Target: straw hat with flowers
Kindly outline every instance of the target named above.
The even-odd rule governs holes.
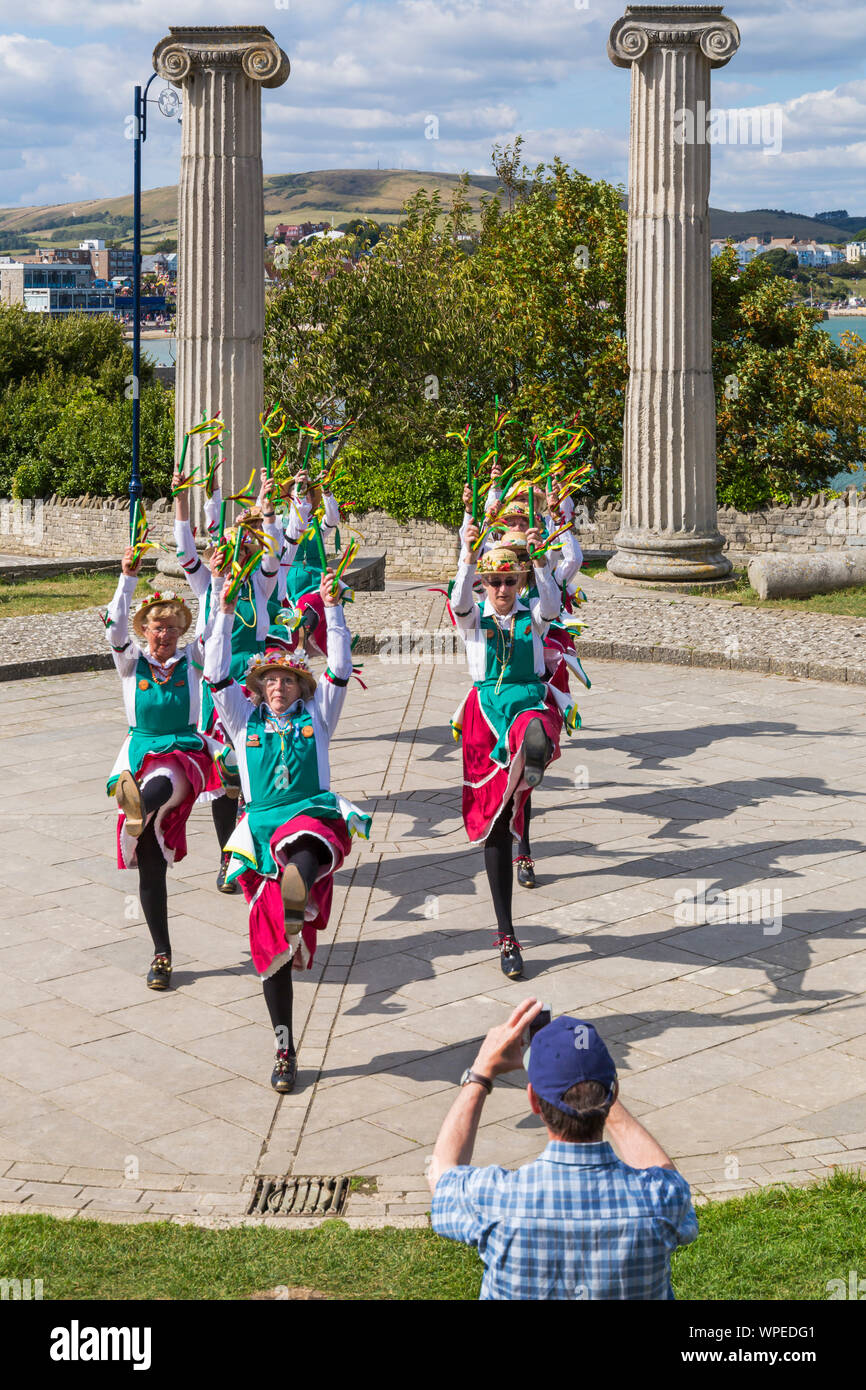
[[[192,621],[192,614],[183,598],[170,591],[155,591],[152,595],[146,596],[136,605],[132,615],[132,627],[136,636],[143,640],[145,639],[145,625],[150,616],[162,616],[171,614],[181,636],[186,633]]]

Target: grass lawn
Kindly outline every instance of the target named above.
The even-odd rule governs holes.
[[[765,611],[786,610],[797,612],[810,612],[858,617],[866,617],[866,585],[856,585],[802,599],[793,598],[762,600],[751,587],[745,570],[736,570],[734,574],[737,586],[726,589],[705,589],[698,585],[676,591],[687,595],[758,608]],[[606,573],[606,564],[598,562],[592,562],[582,565],[581,574],[591,577]],[[654,592],[660,592],[660,586],[655,586]]]
[[[74,571],[57,576],[18,580],[0,579],[0,618],[77,610],[108,604],[116,588],[118,573],[109,571],[103,572]]]
[[[866,585],[856,585],[807,598],[761,599],[749,584],[746,571],[736,571],[737,588],[707,592],[698,587],[687,590],[689,594],[735,603],[768,611],[780,610],[866,617]]]
[[[0,1217],[0,1268],[6,1278],[43,1278],[45,1299],[242,1299],[277,1286],[307,1287],[343,1300],[475,1300],[479,1294],[482,1266],[474,1252],[422,1230],[352,1230],[337,1220],[311,1232],[293,1234],[286,1226],[211,1230],[160,1223],[127,1226],[80,1220],[62,1220],[36,1214]],[[849,1269],[866,1269],[866,1222],[862,1221],[866,1178],[839,1172],[825,1182],[804,1188],[775,1188],[699,1208],[700,1238],[673,1258],[673,1279],[677,1297],[690,1300],[827,1299],[827,1281],[847,1278]]]

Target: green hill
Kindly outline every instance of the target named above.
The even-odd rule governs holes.
[[[459,174],[403,170],[348,170],[311,171],[267,176],[264,180],[265,228],[270,233],[278,222],[324,221],[344,222],[355,216],[368,216],[380,222],[398,221],[404,202],[420,187],[439,192],[446,208]],[[131,246],[132,195],[57,205],[0,209],[0,240],[5,251],[19,250],[15,238],[41,244],[75,246],[84,237],[99,237]],[[839,228],[798,213],[770,210],[739,212],[710,209],[711,236],[740,238],[752,235],[792,236],[837,241],[851,236],[851,227],[866,223],[866,217],[847,217]],[[177,236],[177,186],[168,186],[145,191],[142,195],[143,248],[162,238]],[[496,192],[499,183],[495,176],[472,175],[468,194],[474,213],[479,213],[481,197]]]

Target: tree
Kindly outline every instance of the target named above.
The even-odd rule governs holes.
[[[799,264],[797,257],[794,253],[787,251],[783,248],[775,248],[770,251],[762,254],[762,258],[775,274],[787,276],[797,271]]]
[[[817,325],[821,313],[806,306],[787,306],[788,288],[758,256],[735,279],[736,255],[730,248],[713,262],[713,366],[717,397],[717,472],[719,501],[746,510],[820,490],[842,471],[855,471],[866,453],[866,357],[850,344],[837,345]]]

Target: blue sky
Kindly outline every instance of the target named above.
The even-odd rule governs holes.
[[[591,176],[626,182],[630,73],[609,63],[606,37],[625,6],[602,0],[244,0],[41,0],[37,8],[0,0],[0,206],[62,202],[127,193],[131,188],[131,143],[123,136],[134,84],[148,80],[153,46],[176,24],[266,24],[291,59],[292,73],[283,89],[264,92],[263,155],[265,173],[352,167],[393,167],[490,173],[490,147],[522,133],[529,164],[559,156]],[[808,212],[841,207],[866,215],[866,4],[859,0],[737,0],[724,10],[741,28],[741,50],[713,78],[713,106],[781,111],[781,151],[773,155],[749,144],[714,146],[711,203],[726,208],[776,207]],[[144,157],[145,188],[177,182],[181,129],[153,109]],[[439,139],[424,138],[431,114],[438,118]]]

